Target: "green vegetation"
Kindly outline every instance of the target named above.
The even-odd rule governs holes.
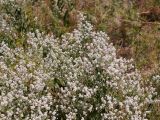
[[[116,48],[117,58],[123,57],[124,58],[129,59],[133,58],[134,64],[141,74],[144,80],[144,81],[148,79],[152,80],[153,76],[160,74],[160,0],[95,0],[24,0],[0,0],[0,43],[4,42],[8,44],[11,49],[19,47],[24,49],[28,47],[27,44],[28,35],[30,32],[35,33],[35,36],[38,36],[38,32],[43,33],[43,35],[50,35],[54,34],[55,37],[62,38],[64,34],[69,33],[75,29],[79,19],[77,16],[80,12],[84,14],[87,18],[93,25],[93,29],[97,31],[102,31],[108,34],[110,38],[108,43],[113,43],[114,47]],[[148,120],[160,119],[160,108],[159,103],[156,103],[150,106],[149,107],[153,110],[148,116]],[[159,94],[155,97],[160,98],[160,83],[153,82],[153,86]],[[86,38],[82,44],[90,42],[90,38]],[[46,48],[43,54],[45,58],[49,49]],[[71,56],[78,56],[81,54],[77,52]],[[61,81],[57,80],[57,84],[61,84]],[[90,82],[88,79],[88,85]],[[75,42],[74,40],[71,41]]]

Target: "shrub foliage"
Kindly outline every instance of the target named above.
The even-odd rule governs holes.
[[[93,31],[93,27],[80,12],[79,17],[79,21],[76,29],[69,33],[66,33],[58,38],[51,34],[46,35],[38,30],[34,33],[28,32],[25,47],[22,45],[18,45],[15,47],[10,47],[4,42],[0,42],[0,120],[10,120],[14,119],[19,120],[23,119],[28,120],[54,120],[58,119],[75,120],[93,119],[98,120],[103,119],[114,120],[138,120],[147,119],[147,115],[151,112],[149,106],[153,102],[153,98],[156,93],[151,84],[147,81],[143,81],[139,72],[134,67],[131,60],[127,60],[123,58],[116,58],[116,48],[109,42],[109,38],[106,33],[99,31]]]

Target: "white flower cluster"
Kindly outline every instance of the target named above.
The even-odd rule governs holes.
[[[9,32],[13,29],[11,27],[4,18],[4,17],[8,16],[7,15],[1,12],[0,17],[0,33],[2,31],[7,32]]]
[[[155,83],[159,83],[160,81],[160,75],[155,75],[154,77],[153,75],[153,80],[157,82]]]
[[[134,120],[144,120],[148,111],[147,104],[152,102],[152,97],[154,94],[154,90],[151,85],[145,86],[138,71],[134,67],[131,62],[133,61],[120,58],[116,58],[116,50],[114,46],[108,42],[109,38],[104,32],[96,32],[92,30],[93,26],[88,22],[86,21],[84,16],[80,13],[80,20],[77,29],[70,33],[67,33],[60,38],[56,38],[52,35],[45,35],[37,31],[36,33],[29,33],[26,48],[19,46],[16,48],[10,48],[4,43],[0,43],[0,120],[13,120],[11,119],[19,120],[23,119],[26,120],[53,120],[60,119],[73,120],[82,119],[80,120],[88,119],[121,120],[127,119]]]

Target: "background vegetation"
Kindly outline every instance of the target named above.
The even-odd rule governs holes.
[[[160,58],[160,10],[159,6],[160,4],[159,0],[130,0],[132,1],[124,0],[57,0],[57,3],[53,0],[30,0],[26,2],[18,1],[1,3],[0,9],[1,11],[1,19],[4,19],[7,24],[13,28],[13,32],[1,29],[0,34],[1,42],[4,36],[6,37],[6,41],[12,44],[16,43],[11,42],[13,37],[16,37],[17,41],[15,42],[24,42],[25,37],[25,33],[29,31],[35,31],[37,28],[47,33],[54,32],[56,36],[61,36],[63,33],[68,32],[75,28],[76,21],[76,16],[79,11],[83,12],[87,15],[89,20],[93,23],[96,29],[104,31],[110,36],[111,40],[110,40],[118,49],[117,51],[118,55],[127,58],[134,58],[136,62],[137,67],[146,75],[147,75],[157,69],[159,64]],[[10,33],[6,34],[6,31]],[[14,32],[16,35],[13,35]]]

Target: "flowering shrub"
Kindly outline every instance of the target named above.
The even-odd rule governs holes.
[[[154,86],[154,88],[155,88],[157,92],[157,96],[155,97],[159,98],[160,96],[160,75],[156,74],[158,75],[154,75],[152,78],[152,82]]]
[[[93,27],[90,23],[86,21],[84,16],[80,13],[78,27],[73,32],[64,34],[61,38],[56,38],[52,35],[45,35],[38,31],[35,33],[28,33],[27,47],[19,46],[15,48],[9,48],[4,42],[0,43],[0,116],[1,120],[10,120],[14,119],[18,120],[22,119],[27,120],[54,120],[59,119],[74,120],[94,119],[98,120],[102,119],[121,120],[127,119],[132,120],[140,120],[145,119],[148,112],[148,105],[153,101],[151,97],[155,94],[154,89],[151,85],[145,86],[139,73],[132,64],[132,60],[128,60],[121,58],[116,58],[116,50],[114,46],[108,42],[109,38],[104,32],[97,32],[93,31]]]

